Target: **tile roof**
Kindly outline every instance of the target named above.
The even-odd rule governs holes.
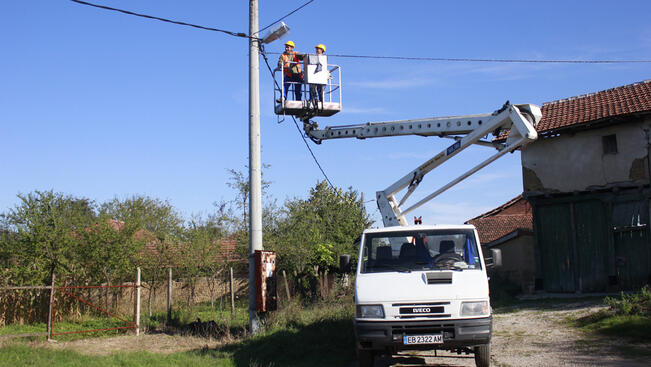
[[[651,111],[651,80],[644,81],[593,93],[545,103],[542,107],[543,116],[536,129],[539,133],[561,128],[628,114]]]
[[[644,81],[635,83],[597,92],[544,103],[541,108],[542,114],[542,119],[536,127],[537,133],[549,133],[555,130],[577,126],[591,122],[597,122],[614,117],[637,113],[651,112],[651,80]],[[508,136],[508,130],[505,130],[493,140],[497,142],[503,142]]]
[[[531,204],[520,195],[499,207],[485,213],[466,222],[475,226],[479,234],[480,242],[484,245],[504,237],[512,233],[517,230],[533,231],[533,218]]]

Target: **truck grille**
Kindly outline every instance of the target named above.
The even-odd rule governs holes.
[[[425,318],[442,318],[452,316],[448,313],[445,313],[445,307],[450,305],[450,302],[431,302],[429,303],[400,303],[392,304],[392,307],[397,308],[396,318],[402,319]]]

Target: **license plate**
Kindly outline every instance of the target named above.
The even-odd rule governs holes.
[[[403,336],[403,345],[428,344],[439,344],[443,343],[443,338],[442,334],[435,334],[431,335],[419,335]]]

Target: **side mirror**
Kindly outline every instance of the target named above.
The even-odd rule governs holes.
[[[340,256],[340,261],[339,268],[340,272],[345,273],[346,273],[350,271],[350,264],[351,256],[347,254],[344,254]]]
[[[501,250],[499,249],[491,249],[491,258],[487,260],[491,260],[491,262],[487,265],[490,267],[497,268],[502,266],[502,257]]]

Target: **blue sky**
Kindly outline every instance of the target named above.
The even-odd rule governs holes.
[[[17,204],[16,194],[51,189],[100,202],[139,193],[168,200],[186,216],[213,211],[212,202],[234,198],[234,192],[226,186],[229,168],[244,170],[248,160],[248,41],[218,33],[179,26],[79,5],[67,0],[4,0],[0,2],[0,173],[0,211]],[[284,21],[292,28],[289,38],[297,44],[297,51],[312,51],[315,44],[325,43],[329,54],[466,58],[607,60],[651,59],[651,1],[639,1],[360,1],[316,0]],[[320,126],[491,112],[506,102],[536,104],[602,90],[651,78],[651,64],[518,64],[409,61],[333,58],[328,61],[342,66],[344,110],[333,117],[318,119]],[[367,199],[449,145],[451,141],[436,138],[398,137],[381,139],[329,141],[311,146],[334,185],[363,191]],[[290,120],[278,124],[272,108],[272,80],[261,61],[261,90],[262,160],[271,165],[264,177],[272,182],[270,193],[279,200],[306,196],[310,187],[323,178]],[[427,223],[460,223],[507,201],[522,192],[519,152],[502,158],[415,212]],[[99,4],[237,32],[248,32],[248,1],[92,0]],[[416,201],[475,164],[492,150],[480,147],[467,150],[427,177],[412,197]],[[260,1],[260,26],[265,26],[306,2],[302,1]],[[266,45],[269,52],[282,52],[282,41]],[[366,207],[378,219],[374,201]]]

